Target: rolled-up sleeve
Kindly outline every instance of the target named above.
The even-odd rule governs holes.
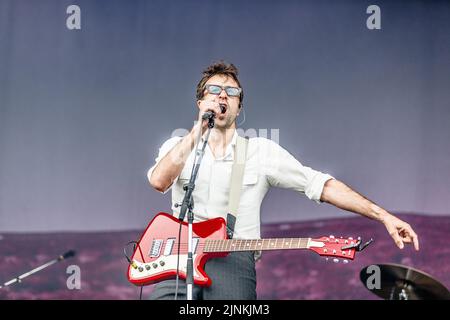
[[[182,138],[177,136],[178,137],[173,137],[165,141],[161,147],[159,149],[158,155],[155,159],[155,163],[154,164],[147,172],[147,177],[149,181],[154,170],[159,163],[168,153]],[[177,177],[169,188],[168,188],[163,192],[164,194],[168,192],[176,181],[178,177]]]
[[[271,186],[291,189],[306,195],[310,199],[318,203],[322,203],[320,201],[325,182],[335,178],[330,175],[313,169],[303,165],[286,150],[273,141],[267,140],[265,148],[265,152],[268,156],[264,158],[264,164],[267,180]]]

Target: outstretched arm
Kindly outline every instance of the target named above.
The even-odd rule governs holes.
[[[405,243],[413,243],[416,250],[419,250],[419,241],[417,235],[409,224],[401,220],[353,190],[342,182],[334,179],[330,179],[325,183],[321,197],[321,201],[329,203],[344,210],[360,214],[369,218],[383,223],[392,238],[400,249],[403,249]]]

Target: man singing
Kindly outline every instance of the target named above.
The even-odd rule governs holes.
[[[217,217],[227,218],[231,171],[234,159],[236,141],[238,136],[236,130],[236,120],[243,108],[243,89],[239,81],[237,68],[232,64],[220,62],[211,65],[205,69],[197,87],[196,97],[199,110],[198,121],[187,136],[170,138],[161,146],[155,165],[149,169],[147,176],[151,185],[158,191],[164,193],[172,188],[172,207],[174,215],[178,217],[180,208],[174,204],[181,203],[184,196],[183,185],[189,181],[194,160],[197,136],[202,135],[200,145],[204,139],[209,121],[202,116],[207,112],[213,112],[215,116],[215,125],[210,134],[193,192],[195,223]],[[258,137],[249,139],[239,205],[234,231],[233,239],[260,239],[260,206],[265,195],[271,186],[295,190],[318,203],[326,202],[342,209],[359,214],[384,224],[389,234],[400,249],[406,244],[413,244],[415,249],[419,251],[419,240],[412,227],[331,176],[303,165],[281,146],[270,140]],[[256,299],[255,252],[233,252],[224,258],[214,258],[206,261],[205,272],[212,278],[212,285],[208,287],[193,286],[193,299]],[[176,287],[175,280],[166,280],[155,285],[150,299],[174,299]],[[180,299],[186,299],[186,286],[184,281],[180,281],[177,294]]]

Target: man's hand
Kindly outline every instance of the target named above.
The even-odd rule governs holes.
[[[202,134],[207,128],[208,124],[208,120],[203,120],[202,118],[204,114],[208,111],[213,111],[216,115],[220,115],[221,111],[219,104],[219,100],[218,96],[213,96],[206,99],[204,99],[197,102],[199,110],[198,123],[201,123],[202,130]]]
[[[393,239],[397,246],[402,250],[404,246],[404,243],[413,243],[415,250],[419,251],[419,241],[417,235],[409,224],[390,214],[385,215],[381,221],[385,226],[390,235]]]

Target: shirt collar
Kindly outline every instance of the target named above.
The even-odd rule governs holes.
[[[230,143],[227,145],[224,157],[216,160],[234,160],[234,151],[238,136],[237,131],[238,130],[234,129],[234,132]],[[207,133],[205,133],[202,137],[201,139],[203,143]]]

